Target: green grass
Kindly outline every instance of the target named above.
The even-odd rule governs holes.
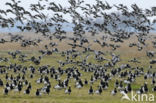
[[[113,96],[110,93],[111,91],[114,87],[114,83],[116,79],[121,80],[127,78],[120,78],[117,76],[113,77],[111,81],[109,82],[109,86],[108,90],[104,90],[102,94],[100,95],[95,94],[91,95],[88,94],[88,89],[89,91],[90,84],[85,86],[80,89],[76,89],[74,86],[75,82],[72,78],[69,82],[70,87],[71,85],[72,91],[71,95],[66,94],[64,93],[64,89],[60,90],[56,90],[53,88],[57,83],[52,77],[51,79],[49,74],[48,76],[49,78],[52,86],[51,91],[49,95],[45,94],[41,94],[43,95],[39,97],[35,96],[36,89],[39,88],[43,87],[43,84],[38,84],[35,82],[40,76],[36,69],[36,72],[33,79],[29,79],[30,72],[26,72],[26,79],[31,82],[32,85],[32,89],[30,95],[24,95],[23,91],[27,88],[26,87],[25,85],[24,87],[20,93],[19,93],[12,91],[7,95],[4,95],[3,91],[4,87],[0,87],[0,103],[124,103],[131,103],[131,101],[122,101],[120,100],[122,96],[119,92],[117,95]],[[138,52],[136,48],[130,49],[129,48],[124,46],[119,49],[116,50],[115,53],[121,55],[121,59],[122,61],[118,64],[120,67],[120,64],[127,63],[131,58],[136,57],[141,61],[141,64],[128,63],[133,67],[139,66],[140,67],[144,67],[146,73],[147,69],[148,71],[149,64],[149,60],[150,59],[145,56],[145,51]],[[37,66],[32,63],[33,62],[28,62],[22,63],[18,61],[18,59],[13,60],[7,53],[9,51],[5,50],[0,50],[0,57],[8,57],[10,58],[10,62],[13,63],[21,64],[25,66],[31,66],[31,65],[35,66],[37,70],[39,66],[46,65],[54,66],[56,69],[60,65],[56,62],[60,60],[64,61],[66,59],[62,57],[61,57],[59,53],[55,53],[50,56],[44,56],[42,60],[41,59],[41,64]],[[140,86],[144,84],[144,82],[148,82],[148,86],[150,89],[150,93],[152,93],[151,90],[152,86],[150,85],[151,83],[151,78],[146,80],[143,79],[143,76],[139,76],[141,77],[137,77],[136,82],[132,83],[132,87],[135,91],[136,90],[140,88]],[[22,53],[27,54],[28,58],[32,56],[39,56],[39,54],[37,50],[22,50]],[[90,81],[90,76],[94,74],[92,73],[88,73],[84,72],[78,67],[79,70],[82,74],[82,79],[84,82],[85,78]],[[89,53],[90,55],[87,62],[91,62],[95,64],[99,64],[98,62],[94,60],[94,57],[92,53]],[[15,78],[20,73],[22,77],[22,73],[20,72],[14,73],[11,69],[9,72],[8,70],[9,77],[12,73]],[[97,80],[93,85],[93,89],[96,90],[100,80]],[[5,76],[5,74],[0,74],[0,78],[4,81],[4,85],[6,83]],[[104,55],[105,58],[109,59],[111,58],[110,53],[110,51]],[[63,69],[74,66],[73,64],[70,64],[65,66],[64,65]],[[9,65],[9,63],[1,62],[0,61],[0,65]],[[65,74],[61,76],[61,80],[65,80],[66,76]],[[151,71],[155,71],[156,65],[153,65],[153,69],[149,70]],[[99,63],[102,65],[108,61],[106,61]],[[115,69],[113,68],[109,68],[107,72],[109,73],[111,69]],[[79,57],[78,57],[74,60],[78,60],[81,58]],[[115,68],[119,67],[116,64]],[[103,50],[107,52],[107,49]],[[87,53],[83,55],[83,56],[87,55]]]
[[[35,94],[37,88],[40,88],[44,85],[42,84],[36,84],[36,82],[35,82],[40,76],[40,74],[39,73],[35,73],[35,75],[33,79],[30,79],[29,76],[30,73],[28,71],[27,74],[26,79],[30,81],[32,85],[32,89],[30,95],[24,95],[23,92],[25,90],[26,86],[25,85],[21,93],[19,93],[12,91],[7,95],[4,95],[2,91],[3,91],[3,87],[0,87],[0,103],[120,103],[124,101],[120,101],[121,95],[119,92],[118,94],[114,96],[110,95],[110,91],[114,88],[114,83],[117,78],[120,80],[122,78],[114,77],[109,83],[109,88],[108,90],[104,90],[102,94],[100,95],[95,94],[91,95],[88,94],[88,90],[90,86],[90,85],[85,86],[81,89],[77,89],[74,87],[75,81],[72,79],[70,80],[69,85],[71,85],[72,91],[71,95],[64,94],[64,89],[60,90],[56,90],[52,88],[58,83],[53,79],[50,79],[50,80],[52,87],[51,91],[49,95],[45,94],[39,97],[36,97]],[[45,56],[41,62],[42,63],[38,66],[44,65],[48,65],[57,67],[59,66],[57,62],[59,60],[63,60],[65,59],[58,54],[54,54],[51,56]],[[137,78],[136,83],[135,81],[132,85],[132,89],[137,90],[145,81],[143,81],[143,76]],[[9,56],[11,62],[14,63],[25,65],[25,66],[34,65],[34,64],[30,62],[22,63],[17,60],[14,60]],[[92,73],[86,73],[81,70],[79,71],[83,74],[81,78],[82,78],[83,82],[86,77],[89,80]],[[27,53],[28,57],[29,57],[35,54],[35,56],[36,56],[40,55],[36,52],[32,53],[32,54],[27,51],[28,52],[24,51],[22,52]],[[148,59],[142,59],[140,60],[146,64],[144,64],[142,66],[146,65],[145,66],[145,70],[147,66],[148,67],[146,63],[148,63]],[[96,90],[99,83],[99,80],[93,84],[94,91],[95,90]],[[87,62],[97,63],[96,60],[95,62],[92,55]],[[20,73],[13,73],[12,69],[9,73],[8,71],[9,77],[12,73],[14,77]],[[4,80],[5,74],[0,74],[0,78],[6,83],[5,78]],[[4,56],[8,56],[7,53],[8,52],[0,52],[0,54]],[[67,75],[62,75],[60,80],[64,80],[66,76]],[[2,64],[8,65],[8,63],[0,62],[0,65],[4,65]],[[151,79],[146,80],[147,83],[149,84],[151,83]],[[128,60],[132,57],[126,57],[128,58],[123,58],[121,59]],[[73,65],[70,64],[70,65],[65,66],[64,69]],[[123,61],[119,64],[125,63],[128,61]],[[123,102],[126,103],[130,103],[129,101],[125,101]],[[106,55],[107,59],[108,58],[110,57]],[[133,66],[135,66],[134,63]],[[149,85],[149,87],[151,87],[151,86]],[[151,88],[150,88],[150,92],[151,90]],[[101,63],[102,64],[105,62]]]

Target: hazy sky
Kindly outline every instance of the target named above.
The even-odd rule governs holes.
[[[120,4],[121,3],[128,6],[128,7],[132,4],[136,3],[136,4],[140,6],[138,7],[145,8],[149,8],[153,6],[156,6],[156,0],[103,0],[101,1],[106,1],[110,4],[112,5],[115,4]],[[21,4],[24,8],[28,8],[29,6],[29,4],[34,3],[35,3],[39,0],[21,0]],[[0,0],[0,9],[5,9],[6,8],[5,3],[10,1],[12,0]],[[51,1],[56,1],[54,2],[59,3],[62,4],[63,6],[70,5],[66,2],[69,0],[48,0]],[[95,0],[83,0],[87,3],[94,4],[95,2]]]
[[[130,5],[136,3],[139,7],[144,8],[142,9],[148,8],[148,9],[154,6],[156,7],[156,0],[102,0],[103,2],[107,1],[111,6],[114,4],[123,4],[129,7],[132,6]],[[29,5],[32,4],[34,4],[38,2],[38,0],[20,0],[21,2],[20,6],[23,6],[26,10],[29,9]],[[49,0],[49,2],[51,2],[60,3],[63,7],[68,6],[69,6],[68,1],[69,0]],[[11,0],[0,0],[0,9],[3,9],[4,10],[8,8],[5,6],[6,1],[7,2],[11,2]],[[95,0],[83,0],[86,2],[84,3],[94,4],[95,2]],[[70,17],[68,18],[67,16],[67,19],[70,19]],[[114,10],[115,9],[111,10],[114,11]]]

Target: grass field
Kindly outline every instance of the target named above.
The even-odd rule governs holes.
[[[112,89],[114,88],[114,83],[116,79],[120,80],[124,80],[122,79],[117,76],[113,77],[111,81],[109,82],[109,86],[108,90],[104,90],[102,94],[100,95],[97,94],[89,95],[88,92],[90,85],[91,84],[85,85],[82,89],[78,89],[74,87],[75,82],[72,78],[69,82],[70,87],[71,85],[72,93],[69,95],[64,93],[65,89],[59,90],[55,90],[53,87],[58,83],[52,77],[50,80],[52,86],[51,91],[49,95],[45,94],[39,97],[35,96],[36,89],[39,88],[43,87],[43,84],[38,84],[35,82],[40,76],[40,75],[36,70],[36,72],[33,79],[30,79],[29,74],[30,76],[30,74],[29,70],[26,74],[26,78],[32,85],[32,89],[29,95],[27,95],[23,93],[26,88],[26,86],[24,86],[24,87],[20,93],[12,91],[10,91],[8,95],[4,95],[3,91],[4,87],[0,87],[0,103],[124,103],[131,103],[131,101],[126,101],[128,100],[121,101],[122,94],[118,93],[114,97],[110,94]],[[21,50],[22,54],[27,54],[28,58],[32,56],[39,56],[38,50],[43,49],[44,44],[48,43],[49,42],[45,39],[38,47],[32,47],[34,46],[24,48],[20,47],[20,43],[10,43],[0,44],[0,57],[7,57],[11,60],[8,62],[0,62],[0,65],[9,65],[9,63],[14,63],[21,64],[25,66],[30,66],[32,65],[36,67],[36,69],[40,66],[44,65],[48,65],[53,66],[56,68],[60,65],[56,62],[60,60],[66,60],[62,57],[61,57],[60,53],[55,53],[49,56],[44,56],[42,60],[41,59],[41,64],[37,66],[32,63],[33,62],[28,62],[22,63],[18,61],[18,57],[17,59],[12,59],[8,54],[9,51]],[[149,69],[148,68],[150,64],[149,65],[149,60],[150,60],[146,55],[146,50],[156,50],[152,47],[151,43],[151,39],[146,42],[149,44],[147,48],[143,49],[143,51],[138,51],[136,47],[130,48],[128,46],[130,42],[135,42],[134,38],[129,39],[131,40],[126,40],[123,44],[119,43],[121,47],[115,51],[114,50],[115,54],[119,54],[121,57],[121,62],[118,63],[118,65],[126,63],[130,60],[135,57],[141,62],[140,64],[130,63],[132,67],[137,67],[135,66],[143,67],[146,73]],[[148,82],[148,87],[150,88],[149,93],[156,95],[156,93],[152,92],[151,78],[146,80],[144,80],[144,76],[143,75],[141,76],[136,78],[136,82],[132,83],[132,88],[133,90],[137,90],[141,87],[140,86],[144,84],[144,82]],[[102,48],[97,44],[92,43],[92,48],[96,50],[101,50],[105,52],[105,58],[110,59],[110,52],[112,52],[110,48],[104,47],[106,48]],[[70,48],[71,47],[65,44],[69,41],[64,40],[61,43],[57,40],[52,40],[58,43],[58,49],[61,51],[66,50]],[[82,80],[84,81],[85,79],[90,80],[90,76],[94,73],[86,72],[82,71],[79,67],[78,68],[82,74]],[[94,57],[91,52],[89,58],[87,62],[91,62],[95,64],[98,62],[94,60]],[[18,74],[23,74],[20,72],[14,73],[13,70],[9,70],[11,71],[8,71],[9,77],[12,73],[15,78]],[[96,90],[100,80],[97,80],[93,85],[93,89]],[[0,74],[0,78],[4,81],[4,85],[6,83],[5,76],[5,74]],[[74,66],[73,64],[69,64],[65,66],[64,65],[63,69]],[[149,70],[151,71],[156,71],[156,65],[153,65],[153,68]],[[66,75],[61,75],[61,80],[65,79]],[[109,73],[111,69],[115,69],[113,68],[109,68],[107,72]],[[80,58],[78,57],[74,60],[79,60]],[[103,64],[107,62],[105,61],[100,63]],[[82,55],[86,56],[88,53]],[[50,75],[47,76],[50,78]]]

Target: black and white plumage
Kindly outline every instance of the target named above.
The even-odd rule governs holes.
[[[6,94],[7,95],[9,91],[6,87],[4,90],[4,94]]]
[[[24,94],[29,94],[35,88],[30,83],[29,79],[32,79],[36,76],[40,76],[36,81],[36,85],[45,85],[36,91],[36,96],[42,95],[41,93],[50,95],[51,86],[50,82],[52,78],[60,83],[54,85],[54,89],[60,90],[66,89],[64,93],[71,94],[71,87],[67,88],[71,79],[75,79],[75,88],[84,88],[91,84],[88,93],[91,94],[95,93],[100,94],[106,89],[108,89],[110,83],[112,78],[116,80],[114,84],[115,87],[110,94],[114,95],[120,90],[126,93],[132,91],[131,85],[138,77],[143,76],[145,81],[152,78],[153,91],[155,91],[155,80],[156,74],[149,71],[145,73],[144,68],[139,68],[143,62],[136,57],[128,58],[130,63],[126,64],[118,65],[125,60],[120,58],[120,54],[116,54],[114,51],[121,47],[118,43],[122,44],[133,35],[135,35],[137,39],[138,43],[133,42],[129,44],[129,48],[137,47],[139,53],[141,52],[150,45],[146,45],[147,36],[153,28],[155,21],[154,19],[151,25],[149,17],[156,15],[156,10],[154,6],[150,9],[143,10],[135,4],[131,5],[132,12],[131,10],[130,12],[128,7],[122,4],[110,6],[107,2],[103,3],[103,1],[96,0],[96,3],[92,5],[91,4],[79,5],[84,3],[84,1],[69,0],[70,7],[63,8],[62,5],[51,2],[46,5],[41,5],[41,0],[36,4],[30,4],[30,11],[28,11],[24,8],[19,5],[20,1],[11,0],[13,1],[5,4],[11,8],[4,10],[0,10],[0,27],[4,28],[8,28],[15,27],[23,32],[32,30],[36,33],[41,33],[45,40],[46,38],[50,39],[50,43],[42,45],[44,46],[43,50],[39,50],[40,55],[37,58],[35,55],[30,57],[19,51],[8,52],[8,56],[11,56],[12,59],[16,59],[18,63],[14,63],[8,58],[0,58],[0,62],[7,63],[11,65],[0,65],[0,74],[5,75],[5,80],[0,78],[0,86],[4,86],[4,93],[7,94],[12,90],[20,92],[25,87]],[[56,70],[57,67],[43,66],[42,62],[44,61],[45,56],[52,56],[56,53],[59,55],[60,51],[58,47],[61,43],[51,42],[56,38],[59,42],[68,43],[66,44],[72,48],[68,50],[63,51],[61,55],[63,59],[58,62],[59,67]],[[29,38],[32,40],[27,39],[20,35],[13,35],[9,32],[10,40],[3,38],[0,39],[0,42],[3,46],[6,42],[15,43],[13,42],[20,43],[21,48],[36,46],[40,46],[38,45],[43,41],[39,39],[35,39]],[[70,14],[72,21],[72,28],[73,37],[65,35],[67,31],[63,27],[64,23],[69,23],[69,21],[64,19],[63,14]],[[153,57],[155,57],[155,51],[146,51],[146,56],[149,57],[150,69],[153,69],[156,61]],[[92,48],[92,44],[85,34],[87,32],[91,33],[94,40],[94,43],[98,44],[102,49],[102,50],[95,50]],[[149,88],[146,83],[139,88],[139,93],[145,93],[149,92]],[[114,7],[121,13],[104,13],[103,10],[109,10]],[[54,12],[54,16],[50,17],[52,15],[47,15],[43,12],[39,12],[45,9]],[[108,34],[108,36],[101,35],[103,40],[99,40],[99,38],[94,38],[99,32]],[[91,74],[90,80],[85,79],[83,82],[83,76],[84,76],[82,72],[86,73]],[[94,85],[100,80],[99,87],[95,92],[92,87]],[[112,48],[111,53],[103,51],[104,48],[108,48],[108,47]],[[99,23],[95,20],[102,17],[104,19],[103,23]],[[30,67],[19,63],[25,63],[30,62]],[[156,48],[156,41],[152,41],[153,47]],[[64,75],[67,75],[67,78],[63,81],[61,81]],[[9,17],[8,13],[16,16],[14,18]],[[81,9],[84,15],[80,15],[82,14],[76,9]],[[73,64],[73,67],[65,67],[69,64]],[[140,66],[134,67],[130,64],[136,64]],[[109,43],[106,39],[108,39],[114,43]],[[17,21],[22,24],[15,25]],[[106,58],[109,53],[110,59]],[[116,75],[121,81],[119,82],[116,77]],[[32,11],[36,13],[35,15],[32,15]],[[108,62],[103,64],[102,64],[104,60]],[[19,76],[15,76],[16,73],[19,73]],[[52,32],[50,28],[55,28]],[[128,31],[130,27],[133,31]],[[92,58],[95,62],[90,62]],[[29,77],[26,76],[30,72]],[[40,19],[44,21],[39,22]],[[83,51],[79,51],[80,48]],[[51,78],[49,80],[49,74]],[[125,89],[124,85],[127,85]]]
[[[40,89],[37,89],[36,92],[36,96],[41,96],[41,94]]]
[[[71,94],[72,91],[70,85],[69,88],[65,90],[65,94]]]
[[[155,85],[152,89],[153,92],[156,92],[156,87]]]
[[[97,94],[101,94],[103,91],[101,86],[94,92]]]
[[[24,92],[24,94],[30,94],[30,89],[28,87]]]
[[[93,88],[92,87],[91,85],[90,88],[88,92],[89,94],[93,94],[94,92]]]
[[[116,95],[117,91],[117,89],[115,87],[114,90],[111,91],[111,95]]]

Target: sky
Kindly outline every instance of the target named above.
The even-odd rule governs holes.
[[[125,5],[130,8],[131,5],[133,4],[137,4],[140,8],[145,9],[145,8],[149,9],[154,6],[156,7],[156,0],[100,0],[104,2],[105,2],[105,1],[109,3],[111,6],[115,4],[121,4]],[[38,0],[19,0],[21,1],[20,6],[24,7],[26,10],[30,10],[30,4],[37,4],[38,2]],[[64,7],[69,6],[68,0],[47,0],[49,1],[48,3],[49,5],[49,2],[55,2],[57,4],[59,3],[60,4]],[[11,0],[0,0],[0,9],[5,10],[6,8],[7,10],[9,6],[6,6],[5,3],[7,2],[11,2]],[[85,2],[86,3],[91,4],[95,4],[96,0],[84,0]],[[108,12],[113,12],[117,10],[113,8],[114,9],[112,9]],[[46,4],[44,3],[46,3],[45,0],[42,0],[42,3]],[[81,12],[82,11],[78,12],[81,13]]]
[[[154,6],[156,7],[156,0],[100,0],[104,2],[105,2],[105,1],[109,3],[111,6],[115,4],[121,4],[125,5],[130,8],[131,5],[133,4],[137,4],[140,8],[145,9],[145,8],[149,9]],[[37,0],[19,0],[21,1],[20,6],[24,7],[26,10],[30,9],[29,6],[31,4],[35,4],[39,1]],[[69,6],[68,0],[48,0],[49,2],[53,2],[61,4],[63,7]],[[11,2],[11,0],[0,0],[0,9],[4,10],[8,8],[5,4],[7,2]],[[95,0],[84,0],[85,2],[86,3],[91,4],[95,4]],[[115,11],[113,8],[112,11]],[[68,21],[68,16],[67,19]],[[45,0],[41,0],[43,1]],[[10,15],[9,16],[10,18]]]
[[[105,2],[105,1],[109,3],[111,6],[115,4],[121,4],[125,5],[130,8],[131,5],[136,3],[140,8],[145,9],[145,8],[149,9],[154,6],[156,7],[156,0],[100,0],[104,2]],[[19,0],[21,1],[20,6],[24,7],[26,10],[30,11],[30,4],[37,4],[38,2],[38,0]],[[49,1],[48,3],[49,5],[49,2],[55,2],[56,4],[58,3],[62,5],[64,7],[69,6],[68,0],[47,0]],[[0,0],[0,9],[5,10],[6,8],[7,10],[9,6],[6,6],[5,3],[7,2],[11,2],[11,0]],[[86,4],[87,3],[90,4],[95,4],[96,0],[84,0]],[[110,10],[109,11],[109,12],[113,12],[117,10],[114,8]],[[42,3],[46,4],[44,3],[46,3],[45,0],[42,0]],[[8,14],[8,17],[12,17],[11,14]],[[66,19],[68,20],[69,19],[68,15]],[[78,12],[81,13],[81,12],[82,11]]]
[[[106,1],[111,5],[116,4],[121,4],[121,3],[128,6],[129,7],[131,6],[129,5],[136,3],[139,7],[144,8],[149,8],[153,6],[156,6],[156,0],[103,0],[101,0],[105,2]],[[24,8],[28,8],[29,6],[29,4],[33,3],[37,3],[38,0],[21,0],[21,4]],[[62,4],[63,6],[70,5],[66,2],[69,0],[48,0],[51,1]],[[10,0],[0,0],[0,9],[6,9],[5,3],[8,2],[12,1]],[[83,0],[87,3],[94,4],[95,2],[95,0]]]

